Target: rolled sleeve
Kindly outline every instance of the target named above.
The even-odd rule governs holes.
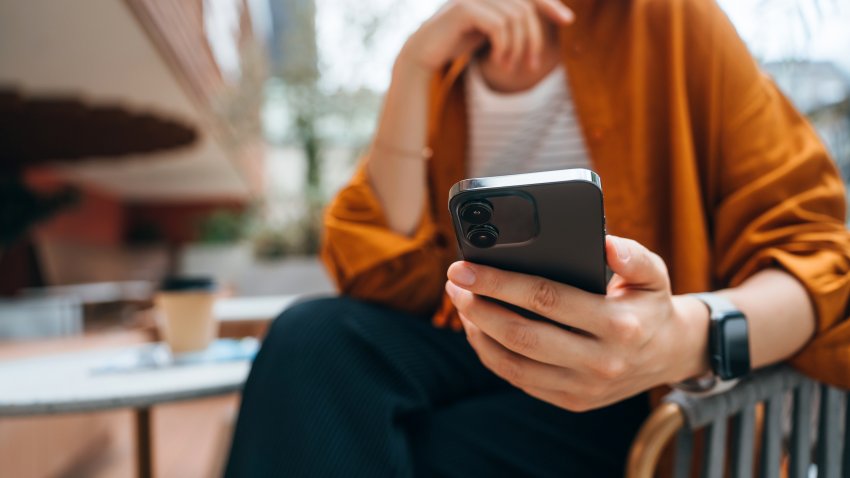
[[[438,306],[443,282],[439,252],[434,244],[435,226],[427,208],[416,231],[410,237],[394,232],[387,224],[382,205],[368,180],[364,161],[348,185],[339,192],[326,211],[324,219],[324,233],[321,253],[323,261],[341,293],[357,298],[378,303],[409,312],[423,314],[432,312]]]
[[[850,387],[850,325],[847,321],[850,292],[850,237],[845,227],[846,202],[844,188],[836,168],[810,125],[767,78],[760,78],[761,85],[742,101],[741,113],[723,128],[722,159],[719,165],[720,201],[714,213],[716,270],[720,282],[735,286],[765,267],[778,267],[793,275],[806,289],[816,312],[817,324],[815,337],[791,362],[803,371],[819,380]]]

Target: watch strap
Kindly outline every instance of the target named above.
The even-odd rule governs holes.
[[[728,299],[722,296],[712,293],[694,293],[689,295],[703,302],[708,307],[712,318],[721,314],[736,312],[740,312],[736,305]]]

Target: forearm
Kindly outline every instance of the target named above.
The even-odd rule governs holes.
[[[429,72],[406,62],[402,53],[396,63],[390,88],[387,93],[367,165],[369,178],[383,206],[389,227],[397,233],[410,236],[414,232],[421,219],[426,197],[426,175],[427,159],[418,155],[426,146],[428,103]]]
[[[539,63],[544,44],[543,31],[545,22],[563,26],[573,22],[574,12],[557,0],[529,0],[513,3],[507,8],[499,2],[484,0],[449,1],[409,37],[395,63],[392,82],[386,97],[367,168],[371,182],[385,211],[386,220],[393,231],[410,236],[421,221],[426,198],[426,161],[421,153],[426,147],[429,97],[429,86],[435,72],[459,57],[473,53],[490,41],[491,54],[498,58],[508,58],[512,69],[518,61],[527,61],[529,66]]]
[[[723,290],[716,292],[729,299],[747,316],[749,329],[751,366],[755,369],[788,359],[803,347],[814,334],[816,323],[815,313],[809,297],[803,285],[791,275],[779,269],[766,269],[752,276],[738,287]],[[680,308],[693,324],[694,335],[689,338],[694,344],[691,376],[697,376],[709,370],[708,357],[708,310],[694,298],[680,296],[676,298]]]
[[[724,291],[721,293],[735,303],[748,318],[750,333],[751,362],[754,369],[788,359],[803,347],[811,338],[814,333],[816,323],[814,310],[809,297],[803,285],[788,273],[778,269],[768,269],[757,273],[738,287]]]

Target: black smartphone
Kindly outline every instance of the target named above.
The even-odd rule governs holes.
[[[466,179],[454,184],[449,193],[449,207],[461,255],[464,260],[507,270],[540,276],[594,293],[605,294],[608,278],[605,250],[605,221],[601,180],[596,173],[587,169],[577,168],[533,173]]]

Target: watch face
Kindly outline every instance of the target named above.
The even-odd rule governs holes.
[[[721,323],[720,337],[718,339],[722,354],[725,358],[723,366],[720,367],[720,374],[722,378],[727,379],[736,378],[749,373],[751,367],[750,363],[748,333],[748,325],[745,316],[741,313],[736,311],[725,316]]]
[[[746,316],[729,300],[721,295],[710,293],[693,294],[693,296],[705,303],[710,312],[709,343],[709,357],[713,372],[722,379],[727,380],[738,378],[749,373],[751,368],[750,359],[748,333],[748,326]]]

